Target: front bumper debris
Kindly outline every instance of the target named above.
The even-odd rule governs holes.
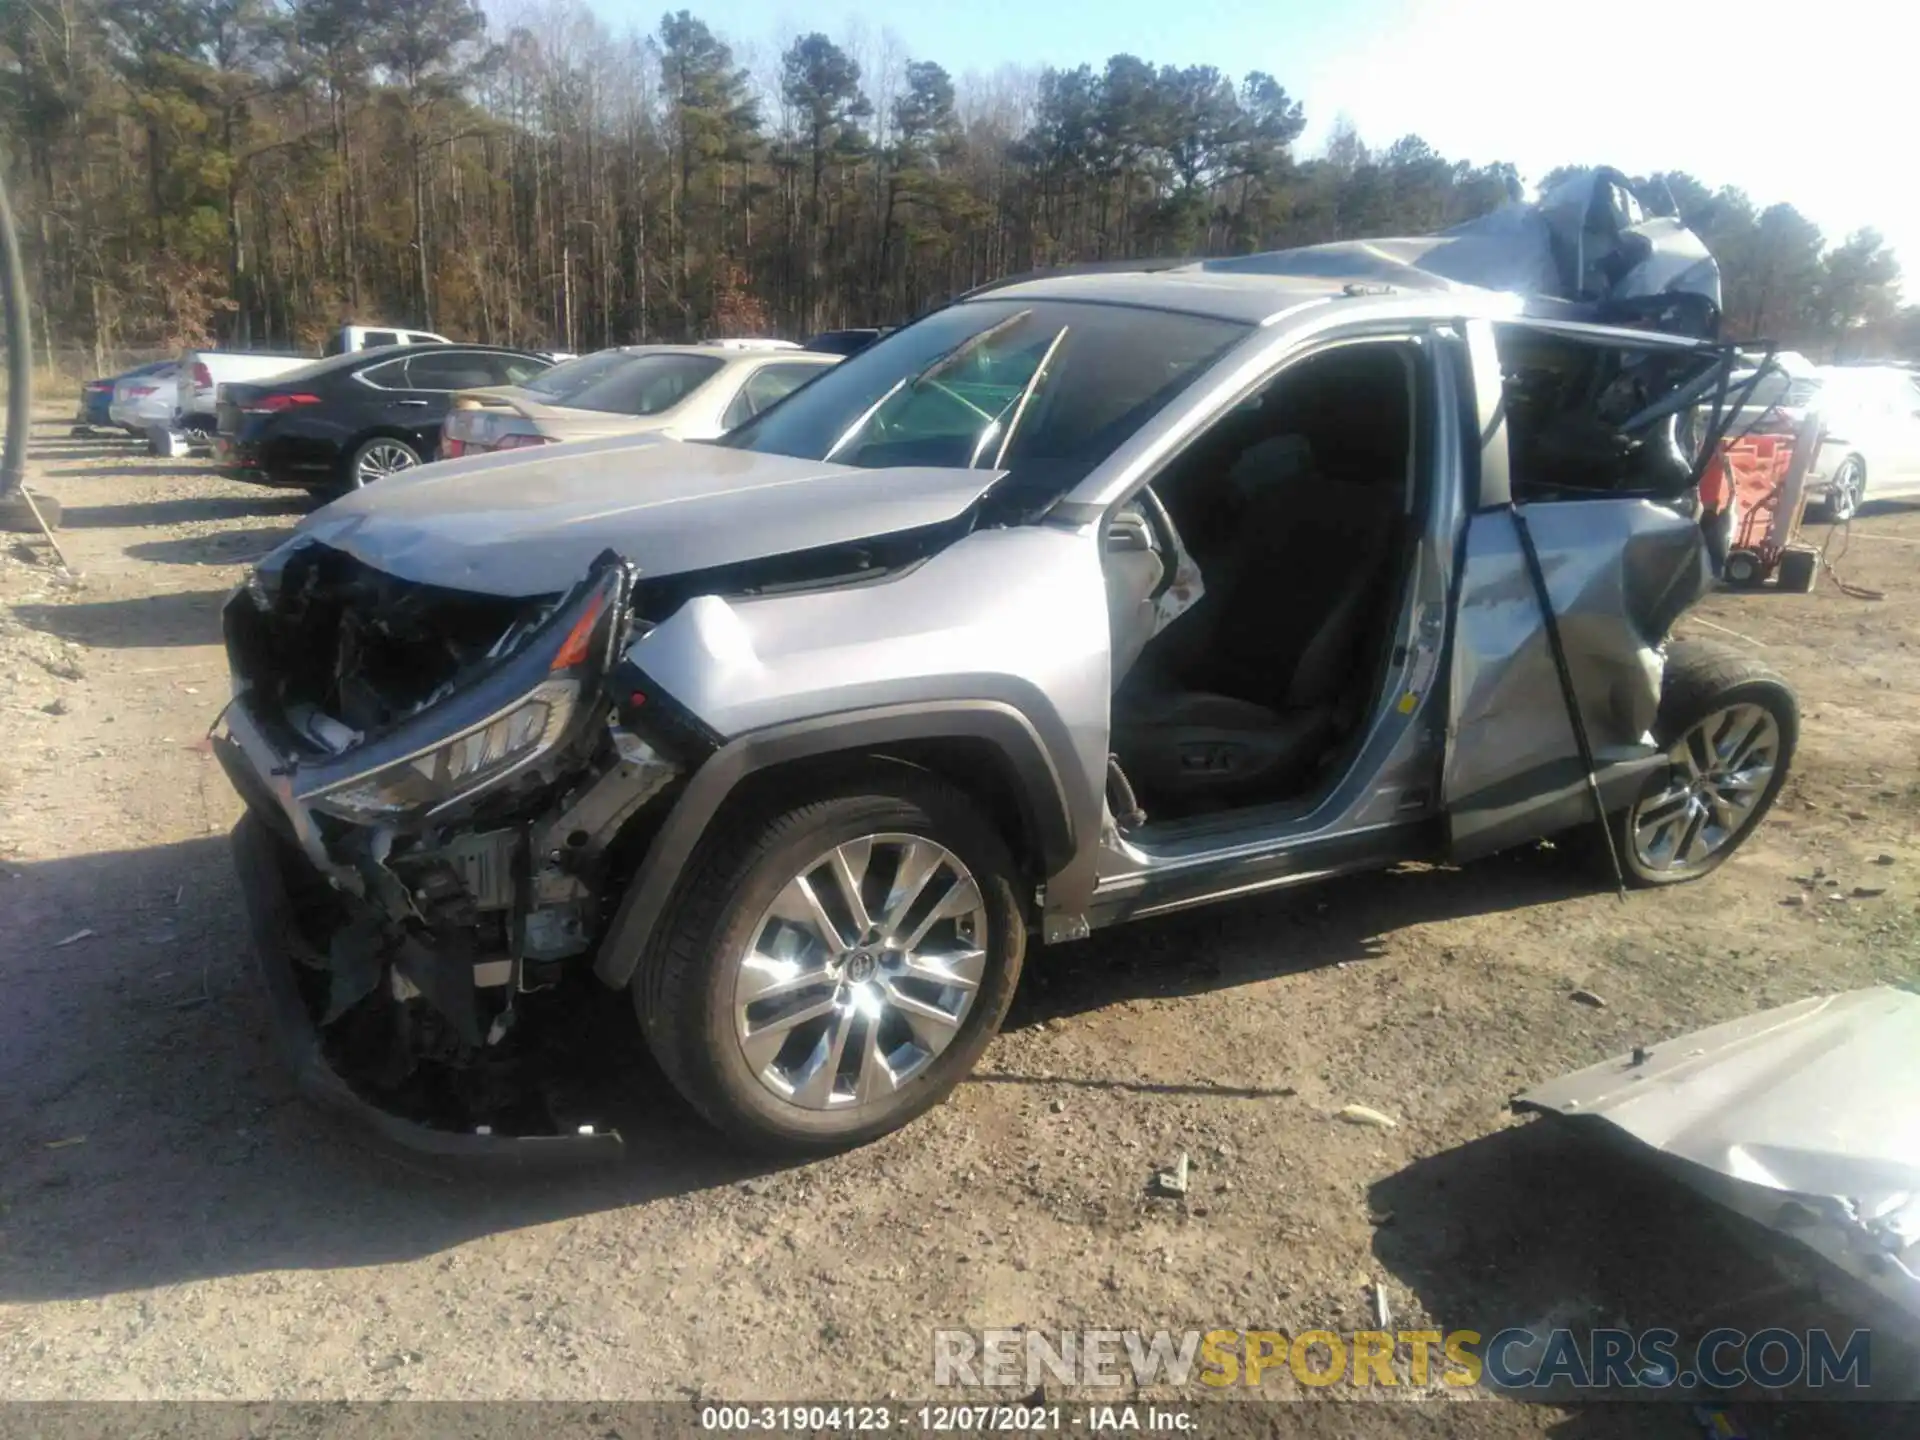
[[[619,1045],[579,1045],[580,1029],[608,1013],[587,969],[620,870],[609,852],[633,814],[665,793],[680,771],[614,719],[602,686],[627,631],[631,571],[611,555],[556,606],[513,616],[482,610],[479,657],[460,614],[411,614],[404,593],[393,604],[363,603],[371,626],[408,621],[397,652],[352,643],[366,629],[341,629],[334,648],[322,636],[277,633],[268,592],[238,591],[227,612],[237,694],[210,731],[210,745],[248,809],[234,836],[235,856],[279,1040],[304,1094],[362,1124],[389,1147],[448,1162],[510,1168],[611,1158],[622,1146],[599,1113],[611,1098],[589,1072]],[[451,679],[431,665],[456,635],[469,640]],[[313,656],[331,666],[330,690],[313,688]],[[348,614],[311,572],[307,594]],[[426,650],[417,655],[403,643],[424,626]]]
[[[230,837],[277,1044],[300,1092],[309,1100],[363,1128],[381,1149],[458,1167],[510,1171],[602,1164],[621,1157],[625,1148],[618,1131],[593,1128],[570,1133],[517,1135],[450,1131],[411,1120],[363,1096],[333,1065],[308,1001],[297,981],[300,950],[310,944],[302,934],[282,871],[286,843],[258,815],[250,812],[239,821]]]

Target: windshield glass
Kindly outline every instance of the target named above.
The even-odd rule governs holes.
[[[558,364],[520,387],[554,406],[635,415],[656,415],[679,404],[716,373],[725,362],[714,356],[666,353],[605,352]]]
[[[1000,468],[1057,493],[1091,470],[1250,330],[1245,324],[1207,317],[1098,303],[985,299],[949,307],[887,337],[837,366],[718,444],[862,467],[919,466]]]

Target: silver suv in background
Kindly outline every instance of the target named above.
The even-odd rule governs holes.
[[[568,1006],[624,995],[664,1072],[702,1115],[745,1143],[803,1153],[861,1142],[908,1122],[964,1078],[994,1035],[1025,966],[1101,927],[1415,857],[1463,859],[1582,826],[1628,884],[1663,885],[1706,877],[1751,834],[1786,780],[1799,722],[1785,683],[1746,657],[1667,642],[1714,573],[1676,423],[1735,363],[1710,334],[1718,279],[1690,236],[1630,236],[1624,215],[1614,284],[1596,303],[1582,274],[1536,304],[1438,277],[1415,247],[1341,246],[1143,273],[1057,274],[979,292],[893,333],[715,443],[641,435],[424,467],[327,506],[262,563],[225,610],[234,693],[214,746],[249,809],[234,842],[274,1007],[308,1089],[414,1146],[444,1153],[610,1143],[598,1116],[540,1081],[541,1056],[580,1043]],[[1599,264],[1592,207],[1567,206]],[[1546,242],[1512,264],[1540,273]]]

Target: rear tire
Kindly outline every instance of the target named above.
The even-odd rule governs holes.
[[[1866,472],[1864,461],[1858,455],[1849,455],[1836,468],[1830,479],[1825,497],[1813,509],[1818,520],[1836,524],[1845,523],[1855,517],[1864,499]]]
[[[790,1154],[820,1154],[863,1144],[910,1122],[944,1098],[969,1073],[997,1031],[1019,980],[1026,935],[1014,863],[1004,842],[965,794],[927,775],[890,767],[843,781],[802,805],[785,800],[750,805],[722,818],[703,844],[631,985],[645,1041],[674,1086],[710,1123],[751,1148]],[[919,905],[887,913],[909,891],[921,897]],[[843,876],[852,879],[861,914],[852,912]],[[928,974],[959,977],[951,987]]]
[[[1614,842],[1625,877],[1635,886],[1652,887],[1699,879],[1717,869],[1746,841],[1771,807],[1787,777],[1797,743],[1799,710],[1791,690],[1773,669],[1737,651],[1709,642],[1681,641],[1670,646],[1654,734],[1669,753],[1669,764],[1650,778],[1635,804],[1611,818]]]
[[[404,441],[387,436],[376,436],[364,442],[353,451],[346,464],[342,478],[345,488],[357,489],[404,470],[417,467],[422,463],[421,456],[413,446]]]

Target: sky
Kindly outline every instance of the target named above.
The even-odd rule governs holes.
[[[775,54],[782,40],[815,29],[842,40],[857,26],[871,37],[891,31],[911,58],[935,59],[956,75],[988,74],[1005,65],[1071,67],[1127,51],[1157,64],[1214,64],[1234,77],[1265,69],[1305,106],[1308,122],[1300,153],[1313,154],[1341,114],[1374,146],[1416,132],[1448,159],[1513,162],[1532,181],[1557,164],[1610,164],[1628,172],[1683,169],[1712,186],[1737,185],[1758,203],[1792,202],[1836,243],[1859,226],[1877,227],[1920,277],[1920,187],[1910,180],[1915,69],[1891,0],[1824,0],[1813,6],[1769,0],[1659,0],[1643,7],[1557,4],[1552,0],[1077,0],[812,0],[676,0],[729,40]],[[654,30],[668,0],[589,0],[615,26]]]

